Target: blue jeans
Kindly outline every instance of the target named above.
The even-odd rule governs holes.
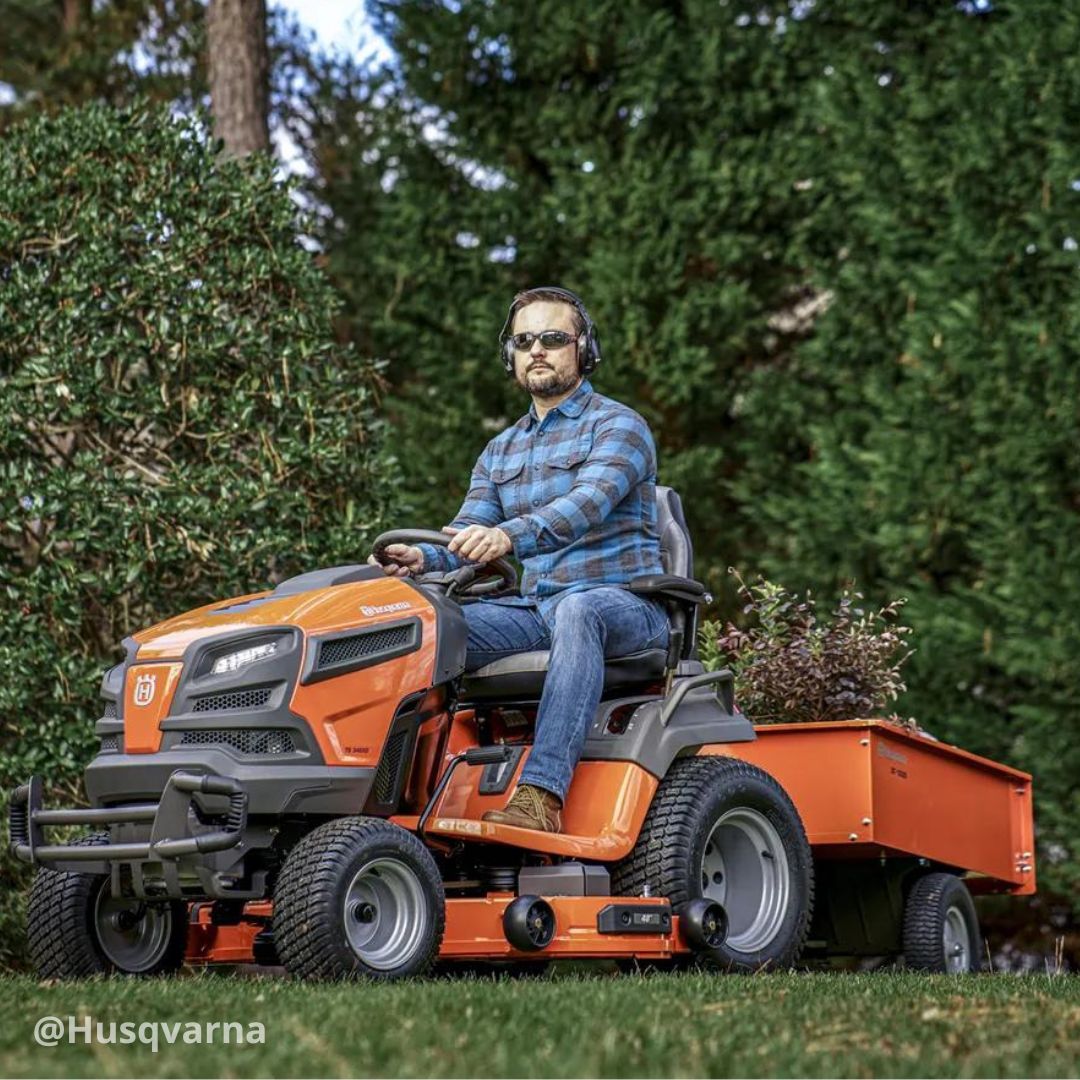
[[[669,622],[661,604],[610,585],[573,592],[545,603],[542,608],[482,600],[462,607],[469,627],[465,669],[472,670],[517,652],[550,649],[549,663],[537,717],[535,741],[519,781],[545,789],[564,800],[602,693],[605,657],[615,657],[650,648],[666,648]]]

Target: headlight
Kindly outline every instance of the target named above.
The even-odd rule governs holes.
[[[219,657],[213,664],[210,672],[216,675],[234,671],[253,662],[263,659],[273,654],[278,650],[279,641],[270,641],[238,650]]]

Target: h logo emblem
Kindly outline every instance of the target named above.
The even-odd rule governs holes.
[[[148,673],[137,675],[134,690],[134,703],[139,706],[147,706],[153,701],[156,691],[157,675]]]

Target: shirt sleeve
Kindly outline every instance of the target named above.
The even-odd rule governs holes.
[[[488,463],[490,442],[478,459],[471,476],[469,489],[461,507],[449,527],[460,529],[472,524],[498,526],[503,515],[497,489],[491,477]],[[463,558],[438,545],[422,543],[417,545],[425,557],[422,572],[448,572],[473,561]]]
[[[656,472],[656,457],[654,443],[647,424],[637,413],[618,414],[606,424],[595,439],[588,457],[579,470],[574,485],[568,493],[529,513],[511,519],[499,525],[513,542],[515,555],[521,560],[543,553],[550,553],[570,544],[604,521],[634,487]]]

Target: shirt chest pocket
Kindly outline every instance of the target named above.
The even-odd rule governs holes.
[[[500,462],[491,468],[491,479],[496,487],[503,510],[504,521],[528,512],[531,507],[528,493],[525,489],[528,471],[524,457]]]
[[[592,436],[576,440],[561,446],[542,462],[538,475],[543,487],[543,496],[545,501],[567,494],[573,487],[592,450]]]

